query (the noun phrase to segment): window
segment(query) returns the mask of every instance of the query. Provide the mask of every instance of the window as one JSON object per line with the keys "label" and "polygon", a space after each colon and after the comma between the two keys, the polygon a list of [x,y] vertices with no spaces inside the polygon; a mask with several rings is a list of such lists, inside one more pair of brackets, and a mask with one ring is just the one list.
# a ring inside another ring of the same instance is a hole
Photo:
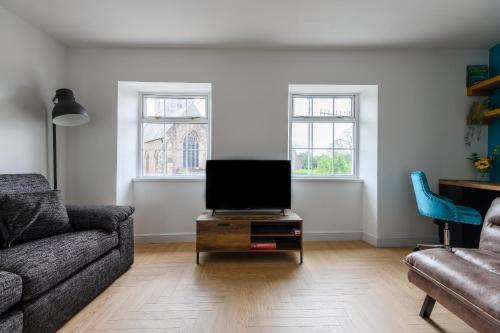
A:
{"label": "window", "polygon": [[196,132],[192,132],[187,136],[185,137],[183,147],[183,167],[186,169],[199,168],[199,146]]}
{"label": "window", "polygon": [[140,129],[141,133],[141,162],[142,176],[195,176],[204,175],[206,161],[209,157],[210,127],[209,113],[210,98],[209,94],[184,95],[156,94],[142,94],[142,109]]}
{"label": "window", "polygon": [[357,152],[357,132],[356,95],[320,95],[290,94],[289,136],[289,157],[292,162],[292,174],[296,177],[356,177]]}

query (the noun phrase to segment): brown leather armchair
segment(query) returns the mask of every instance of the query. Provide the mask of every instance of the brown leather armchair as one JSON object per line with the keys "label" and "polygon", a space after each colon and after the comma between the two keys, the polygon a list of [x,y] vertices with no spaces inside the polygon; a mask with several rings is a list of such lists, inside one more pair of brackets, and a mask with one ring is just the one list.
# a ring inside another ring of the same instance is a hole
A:
{"label": "brown leather armchair", "polygon": [[458,316],[473,328],[481,332],[500,332],[500,197],[493,201],[485,219],[482,230],[480,244],[478,249],[455,248],[450,251],[439,248],[413,252],[405,258],[405,263],[409,266],[408,279],[427,294],[419,316],[425,318],[429,317],[436,301]]}

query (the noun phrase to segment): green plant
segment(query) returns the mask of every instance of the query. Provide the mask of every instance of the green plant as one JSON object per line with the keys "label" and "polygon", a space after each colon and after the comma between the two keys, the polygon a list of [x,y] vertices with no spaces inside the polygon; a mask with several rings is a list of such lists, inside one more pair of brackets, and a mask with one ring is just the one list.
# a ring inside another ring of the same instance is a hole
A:
{"label": "green plant", "polygon": [[[331,168],[333,167],[334,174],[347,175],[352,173],[352,153],[345,153],[341,151],[336,151],[333,157],[330,155],[325,154],[318,156],[313,156],[311,162],[311,168],[310,173],[314,175],[320,175],[331,174],[332,172]],[[298,155],[302,168],[294,170],[293,173],[297,175],[307,175],[308,173],[307,167],[308,163],[308,152],[304,152]]]}
{"label": "green plant", "polygon": [[482,127],[480,126],[484,125],[484,112],[490,109],[490,99],[486,99],[482,101],[477,101],[472,103],[469,113],[467,117],[467,131],[465,139],[465,145],[470,146],[474,137],[476,137],[476,141],[480,141],[481,137]]}

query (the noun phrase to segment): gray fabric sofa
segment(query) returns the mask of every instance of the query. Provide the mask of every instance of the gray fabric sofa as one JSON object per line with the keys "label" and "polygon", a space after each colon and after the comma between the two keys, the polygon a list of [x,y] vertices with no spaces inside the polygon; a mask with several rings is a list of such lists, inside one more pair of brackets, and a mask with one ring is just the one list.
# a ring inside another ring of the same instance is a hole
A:
{"label": "gray fabric sofa", "polygon": [[[0,333],[35,332],[39,333],[55,331],[93,299],[131,266],[134,258],[133,225],[133,208],[128,206],[75,206],[68,205],[67,209],[71,230],[65,233],[18,244],[0,251]],[[22,192],[42,192],[50,189],[49,183],[42,175],[28,174],[24,175],[0,175],[0,194]]]}

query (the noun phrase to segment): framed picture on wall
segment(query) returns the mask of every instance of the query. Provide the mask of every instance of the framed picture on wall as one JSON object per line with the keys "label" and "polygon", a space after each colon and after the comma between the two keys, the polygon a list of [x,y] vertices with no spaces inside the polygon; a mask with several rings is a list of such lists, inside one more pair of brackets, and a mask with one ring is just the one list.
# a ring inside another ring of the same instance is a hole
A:
{"label": "framed picture on wall", "polygon": [[477,83],[485,80],[489,78],[489,69],[488,65],[468,65],[467,68],[467,87],[471,87],[473,85]]}

